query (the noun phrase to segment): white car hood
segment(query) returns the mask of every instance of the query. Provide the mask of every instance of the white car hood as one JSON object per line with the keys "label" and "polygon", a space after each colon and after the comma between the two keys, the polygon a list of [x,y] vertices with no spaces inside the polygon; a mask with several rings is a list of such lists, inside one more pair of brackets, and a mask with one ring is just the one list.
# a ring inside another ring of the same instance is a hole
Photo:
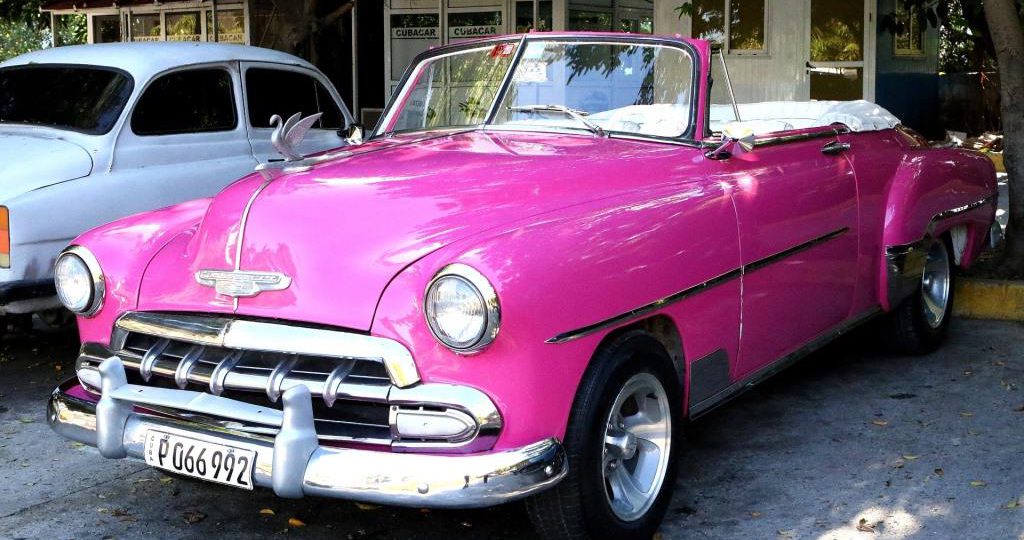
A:
{"label": "white car hood", "polygon": [[8,132],[0,132],[0,201],[5,199],[55,184],[87,176],[92,172],[93,163],[90,154],[82,147],[74,143],[54,137],[34,134],[15,134]]}

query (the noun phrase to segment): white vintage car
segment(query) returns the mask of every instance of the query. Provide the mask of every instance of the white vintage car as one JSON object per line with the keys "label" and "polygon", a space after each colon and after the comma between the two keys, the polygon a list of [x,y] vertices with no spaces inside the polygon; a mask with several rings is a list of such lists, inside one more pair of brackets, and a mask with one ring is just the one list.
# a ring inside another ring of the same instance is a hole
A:
{"label": "white vintage car", "polygon": [[63,47],[25,54],[0,65],[0,234],[0,314],[8,324],[59,306],[53,283],[53,261],[70,240],[89,229],[127,215],[212,195],[259,165],[282,159],[272,143],[273,117],[321,114],[300,143],[295,141],[294,150],[304,155],[346,145],[353,118],[329,80],[311,64],[283,52],[237,45],[180,43],[122,43]]}

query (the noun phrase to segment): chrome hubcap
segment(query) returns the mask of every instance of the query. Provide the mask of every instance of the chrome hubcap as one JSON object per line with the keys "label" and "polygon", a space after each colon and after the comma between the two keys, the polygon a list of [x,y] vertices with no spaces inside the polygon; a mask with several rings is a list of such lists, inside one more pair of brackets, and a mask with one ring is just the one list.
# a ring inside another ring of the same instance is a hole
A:
{"label": "chrome hubcap", "polygon": [[641,373],[630,378],[620,391],[615,400],[606,423],[602,467],[606,496],[612,510],[620,520],[631,521],[641,518],[653,504],[662,486],[668,464],[671,440],[671,411],[666,391],[657,378],[648,373]]}
{"label": "chrome hubcap", "polygon": [[944,320],[949,299],[951,270],[949,263],[949,259],[945,243],[938,240],[932,243],[927,256],[927,260],[922,280],[922,292],[925,320],[931,328],[936,329],[940,327]]}

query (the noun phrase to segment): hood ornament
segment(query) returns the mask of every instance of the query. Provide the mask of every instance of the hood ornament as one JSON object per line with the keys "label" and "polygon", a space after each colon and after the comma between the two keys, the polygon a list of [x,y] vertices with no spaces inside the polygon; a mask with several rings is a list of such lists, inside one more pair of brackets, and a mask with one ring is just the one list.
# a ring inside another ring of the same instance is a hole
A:
{"label": "hood ornament", "polygon": [[235,298],[255,296],[265,291],[280,291],[288,288],[291,283],[291,278],[281,273],[275,272],[252,272],[237,270],[230,271],[224,270],[200,270],[195,275],[196,280],[200,285],[214,287],[217,293]]}
{"label": "hood ornament", "polygon": [[275,128],[271,136],[271,141],[276,150],[285,157],[285,161],[300,161],[304,157],[295,149],[304,139],[307,133],[320,119],[323,113],[317,113],[302,119],[301,112],[293,115],[287,121],[283,121],[282,117],[275,114],[270,118],[270,122]]}

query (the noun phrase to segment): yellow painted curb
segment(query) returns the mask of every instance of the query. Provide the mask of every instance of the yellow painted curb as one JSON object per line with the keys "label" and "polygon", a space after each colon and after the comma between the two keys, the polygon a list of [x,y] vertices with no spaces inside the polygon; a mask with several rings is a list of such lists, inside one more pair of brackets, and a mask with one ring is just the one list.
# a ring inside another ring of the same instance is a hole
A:
{"label": "yellow painted curb", "polygon": [[996,168],[997,172],[1004,173],[1006,172],[1002,152],[986,152],[986,154],[994,164]]}
{"label": "yellow painted curb", "polygon": [[954,303],[954,315],[967,318],[1024,321],[1024,281],[1009,281],[961,278],[957,282]]}

